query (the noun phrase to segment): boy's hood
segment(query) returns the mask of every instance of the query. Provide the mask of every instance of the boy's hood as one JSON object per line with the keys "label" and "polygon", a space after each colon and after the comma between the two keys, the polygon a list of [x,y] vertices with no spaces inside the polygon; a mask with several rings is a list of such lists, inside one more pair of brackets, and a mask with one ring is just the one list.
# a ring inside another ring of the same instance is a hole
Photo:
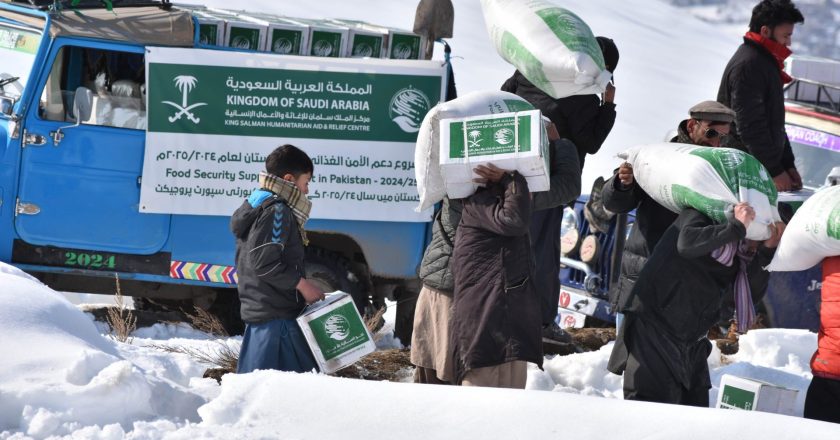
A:
{"label": "boy's hood", "polygon": [[259,215],[261,211],[259,207],[265,200],[275,195],[267,190],[259,189],[254,191],[250,196],[233,214],[231,218],[231,229],[235,237],[241,239],[245,238]]}

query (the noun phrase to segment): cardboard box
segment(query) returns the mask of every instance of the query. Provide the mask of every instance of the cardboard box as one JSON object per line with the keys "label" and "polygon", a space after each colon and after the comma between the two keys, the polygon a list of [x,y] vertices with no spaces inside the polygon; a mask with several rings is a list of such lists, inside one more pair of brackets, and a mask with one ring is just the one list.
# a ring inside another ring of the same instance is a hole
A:
{"label": "cardboard box", "polygon": [[549,187],[550,166],[548,148],[549,144],[542,116],[538,109],[513,113],[504,113],[463,118],[444,119],[440,120],[440,166],[447,192],[450,198],[463,198],[473,194],[480,185],[472,182],[478,175],[473,172],[473,168],[480,164],[492,163],[498,167],[507,170],[516,170],[525,177],[531,192],[547,191]]}
{"label": "cardboard box", "polygon": [[198,10],[194,10],[192,13],[199,25],[199,41],[201,44],[219,46],[223,44],[225,32],[225,22],[223,19],[209,15]]}
{"label": "cardboard box", "polygon": [[345,56],[357,58],[365,57],[376,58],[381,58],[385,55],[387,45],[388,31],[383,28],[379,27],[360,21],[350,20],[332,19],[328,21],[349,29],[347,50]]}
{"label": "cardboard box", "polygon": [[716,408],[737,409],[768,412],[786,415],[794,415],[794,406],[797,396],[798,390],[789,389],[760,381],[724,374],[721,379]]}
{"label": "cardboard box", "polygon": [[366,326],[348,293],[336,292],[328,297],[323,301],[308,306],[297,320],[321,371],[328,374],[353,364],[364,356],[374,351],[376,346]]}
{"label": "cardboard box", "polygon": [[[795,55],[785,61],[785,71],[794,78],[813,81],[840,87],[840,61],[814,57]],[[786,94],[786,98],[795,99],[799,101],[816,102],[819,87],[813,84],[799,83],[798,88],[796,84],[790,87]],[[824,88],[820,93],[821,103],[836,102],[840,101],[840,90]]]}
{"label": "cardboard box", "polygon": [[307,53],[309,46],[310,27],[306,24],[296,20],[272,15],[260,15],[255,17],[263,20],[268,23],[267,28],[266,40],[264,46],[265,51],[279,54],[294,55],[304,55]]}
{"label": "cardboard box", "polygon": [[264,48],[268,26],[267,22],[246,15],[242,13],[220,9],[211,8],[207,8],[206,14],[225,21],[225,32],[222,46],[245,50],[260,51]]}
{"label": "cardboard box", "polygon": [[304,54],[311,56],[330,57],[344,57],[347,51],[349,36],[349,28],[328,21],[294,18],[293,20],[303,23],[309,26],[310,30],[309,37],[309,46]]}
{"label": "cardboard box", "polygon": [[388,48],[388,58],[395,59],[408,59],[417,60],[422,59],[425,43],[425,37],[415,34],[411,32],[392,28],[393,29],[389,29]]}

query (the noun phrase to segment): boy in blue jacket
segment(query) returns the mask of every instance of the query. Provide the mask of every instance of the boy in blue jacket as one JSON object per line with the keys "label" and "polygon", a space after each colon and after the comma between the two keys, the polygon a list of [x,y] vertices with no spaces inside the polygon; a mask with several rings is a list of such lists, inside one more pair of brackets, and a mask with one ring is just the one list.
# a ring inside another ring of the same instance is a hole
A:
{"label": "boy in blue jacket", "polygon": [[314,168],[313,163],[306,153],[292,145],[284,145],[274,150],[266,159],[266,171],[259,174],[259,187],[231,216],[231,229],[236,239],[236,266],[238,274],[238,291],[241,304],[241,316],[246,325],[236,373],[246,373],[260,369],[273,369],[285,371],[306,372],[317,368],[317,364],[298,325],[295,320],[306,305],[324,299],[324,293],[305,279],[304,248],[307,243],[304,227],[311,209],[311,203],[306,197]]}

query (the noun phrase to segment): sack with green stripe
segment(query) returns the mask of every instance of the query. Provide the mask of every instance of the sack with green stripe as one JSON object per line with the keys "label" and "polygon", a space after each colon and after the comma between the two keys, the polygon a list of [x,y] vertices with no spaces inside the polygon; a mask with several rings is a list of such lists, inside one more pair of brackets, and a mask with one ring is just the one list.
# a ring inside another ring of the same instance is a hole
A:
{"label": "sack with green stripe", "polygon": [[773,259],[766,269],[770,271],[797,271],[806,270],[818,264],[823,258],[836,256],[840,256],[840,186],[832,186],[819,191],[804,202],[796,212],[786,228]]}
{"label": "sack with green stripe", "polygon": [[632,165],[635,182],[656,201],[670,210],[679,213],[685,208],[694,208],[718,223],[727,222],[727,215],[738,202],[747,202],[754,210],[757,216],[747,229],[746,239],[765,240],[771,237],[771,225],[780,219],[777,208],[777,191],[769,174],[760,162],[751,155],[735,149],[708,147],[675,143],[661,143],[634,147],[618,155]]}
{"label": "sack with green stripe", "polygon": [[532,110],[533,106],[521,97],[507,92],[499,91],[477,91],[465,95],[456,99],[438,104],[427,113],[421,125],[416,142],[415,155],[415,173],[420,201],[419,205],[415,210],[420,212],[432,207],[446,195],[447,191],[440,165],[440,121],[444,119]]}
{"label": "sack with green stripe", "polygon": [[606,70],[602,53],[596,39],[588,25],[573,12],[544,1],[534,0],[480,0],[488,32],[496,50],[504,59],[513,65],[530,81],[544,92],[556,99],[574,95],[597,94],[603,93],[612,75]]}

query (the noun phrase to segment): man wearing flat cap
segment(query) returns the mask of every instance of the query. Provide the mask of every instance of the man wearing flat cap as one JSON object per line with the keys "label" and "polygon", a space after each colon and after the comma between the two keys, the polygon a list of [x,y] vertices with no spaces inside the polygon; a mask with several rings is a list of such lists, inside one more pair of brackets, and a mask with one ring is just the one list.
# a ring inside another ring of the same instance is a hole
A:
{"label": "man wearing flat cap", "polygon": [[678,127],[678,134],[670,142],[675,142],[705,146],[717,147],[721,146],[721,140],[729,135],[731,124],[735,117],[735,112],[717,101],[704,101],[695,105],[689,109],[690,118],[682,121]]}
{"label": "man wearing flat cap", "polygon": [[[621,313],[630,304],[632,289],[647,259],[667,228],[674,222],[678,215],[653,200],[634,180],[632,167],[626,162],[620,166],[615,175],[605,182],[602,192],[603,206],[609,211],[616,213],[627,213],[636,209],[635,222],[622,254],[620,279],[610,290],[610,299],[614,311]],[[722,138],[728,136],[731,122],[736,114],[727,107],[715,101],[703,101],[690,108],[689,113],[690,118],[682,121],[678,127],[678,133],[670,142],[716,147],[720,147]]]}

